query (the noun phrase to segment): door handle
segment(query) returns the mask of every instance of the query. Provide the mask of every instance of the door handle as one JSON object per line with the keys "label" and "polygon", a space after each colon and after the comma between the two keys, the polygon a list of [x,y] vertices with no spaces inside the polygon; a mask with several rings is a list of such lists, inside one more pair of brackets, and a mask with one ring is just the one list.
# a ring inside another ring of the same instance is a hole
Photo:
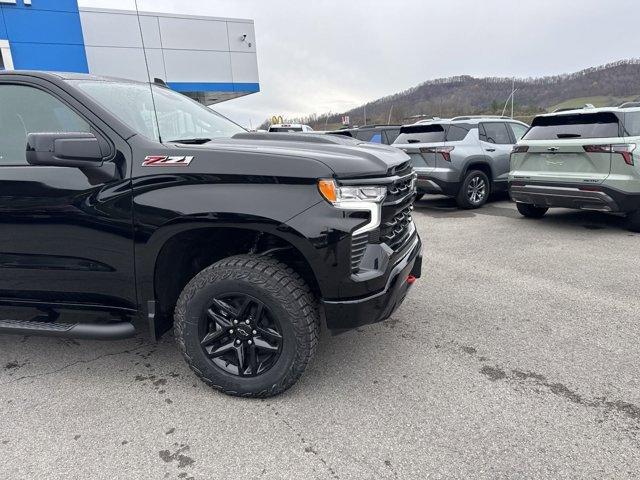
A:
{"label": "door handle", "polygon": [[494,152],[497,150],[494,148],[486,148],[488,149],[484,149],[488,152]]}

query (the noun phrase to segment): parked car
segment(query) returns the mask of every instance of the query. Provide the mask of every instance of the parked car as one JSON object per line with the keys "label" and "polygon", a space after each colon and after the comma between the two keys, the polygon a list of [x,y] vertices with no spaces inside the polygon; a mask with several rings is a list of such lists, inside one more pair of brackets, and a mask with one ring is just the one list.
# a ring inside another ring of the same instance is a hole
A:
{"label": "parked car", "polygon": [[520,213],[526,217],[541,218],[551,206],[627,214],[629,228],[633,231],[640,231],[640,120],[640,104],[634,102],[617,107],[601,108],[588,107],[538,116],[533,120],[531,128],[513,150],[509,180],[510,193]]}
{"label": "parked car", "polygon": [[465,116],[446,120],[434,120],[411,125],[403,126],[393,146],[402,149],[410,155],[414,168],[418,175],[418,200],[425,194],[441,194],[453,197],[461,208],[478,208],[485,204],[491,192],[507,189],[507,182],[509,170],[509,158],[513,146],[529,128],[525,123],[502,117],[477,117]]}
{"label": "parked car", "polygon": [[401,125],[371,125],[361,127],[344,129],[328,132],[329,134],[336,135],[341,135],[351,137],[363,141],[374,143],[390,145],[394,142],[400,133]]}
{"label": "parked car", "polygon": [[314,132],[313,128],[307,125],[299,124],[275,124],[270,126],[268,132],[273,133],[305,133]]}
{"label": "parked car", "polygon": [[[421,242],[411,217],[416,180],[407,155],[392,147],[367,145],[339,136],[271,133],[250,133],[215,112],[166,87],[86,75],[33,72],[0,72],[0,214],[2,232],[0,243],[0,333],[111,340],[125,338],[146,327],[154,339],[173,328],[179,348],[195,374],[212,387],[232,395],[263,397],[280,393],[298,381],[316,349],[321,321],[334,333],[385,320],[399,307],[421,270]],[[83,313],[80,323],[69,321],[68,311],[98,312],[102,318],[92,324]],[[27,309],[24,319],[11,317],[6,307]]]}

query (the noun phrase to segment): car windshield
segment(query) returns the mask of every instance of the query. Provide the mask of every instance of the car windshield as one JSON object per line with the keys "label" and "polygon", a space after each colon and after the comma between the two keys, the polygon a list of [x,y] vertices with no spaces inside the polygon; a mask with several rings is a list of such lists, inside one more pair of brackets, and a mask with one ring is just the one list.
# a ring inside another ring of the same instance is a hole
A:
{"label": "car windshield", "polygon": [[[150,139],[163,142],[203,143],[216,138],[228,138],[238,133],[246,132],[243,128],[210,109],[183,95],[167,88],[154,85],[149,89],[149,85],[129,82],[118,82],[83,80],[69,81],[116,116],[124,123],[138,133]],[[153,87],[153,96],[150,94]]]}
{"label": "car windshield", "polygon": [[429,125],[420,125],[404,126],[401,128],[399,136],[398,136],[393,144],[429,143],[445,142],[445,130],[443,126],[438,124],[431,124]]}
{"label": "car windshield", "polygon": [[547,140],[568,139],[591,138],[611,138],[620,136],[619,131],[619,119],[613,112],[600,112],[598,113],[557,115],[536,117],[533,121],[530,129],[523,137],[524,140]]}

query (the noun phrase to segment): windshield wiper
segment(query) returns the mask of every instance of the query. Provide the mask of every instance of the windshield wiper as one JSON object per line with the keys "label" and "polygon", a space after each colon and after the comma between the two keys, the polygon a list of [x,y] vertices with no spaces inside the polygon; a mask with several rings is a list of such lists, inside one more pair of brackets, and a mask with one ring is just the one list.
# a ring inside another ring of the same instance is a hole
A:
{"label": "windshield wiper", "polygon": [[198,145],[207,143],[211,141],[211,139],[209,138],[189,138],[185,139],[180,139],[172,140],[168,141],[168,143],[189,144],[193,144]]}

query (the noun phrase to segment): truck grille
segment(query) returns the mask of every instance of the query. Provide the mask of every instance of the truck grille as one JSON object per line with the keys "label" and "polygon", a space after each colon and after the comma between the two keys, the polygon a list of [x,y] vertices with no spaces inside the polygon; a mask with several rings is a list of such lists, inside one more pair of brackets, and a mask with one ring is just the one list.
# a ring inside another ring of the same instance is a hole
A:
{"label": "truck grille", "polygon": [[395,251],[401,249],[411,236],[412,230],[412,216],[413,204],[411,203],[401,208],[403,209],[388,218],[381,223],[380,236],[380,241],[386,244]]}
{"label": "truck grille", "polygon": [[388,187],[388,192],[387,197],[385,203],[389,203],[390,201],[400,199],[405,196],[411,192],[411,186],[414,176],[409,176],[409,177],[398,181],[398,182],[393,184]]}
{"label": "truck grille", "polygon": [[368,243],[370,238],[369,232],[358,235],[352,237],[351,246],[351,266],[352,272],[357,272],[359,269],[360,263],[365,252]]}
{"label": "truck grille", "polygon": [[382,217],[380,226],[377,230],[351,237],[351,268],[354,273],[358,272],[368,244],[377,244],[384,243],[394,251],[400,251],[410,242],[414,235],[415,229],[412,219],[413,203],[415,196],[414,180],[416,176],[411,167],[408,163],[393,171],[394,183],[387,183],[387,195],[382,206]]}
{"label": "truck grille", "polygon": [[415,196],[415,191],[414,180],[416,176],[409,164],[403,171],[397,172],[398,177],[396,181],[387,187],[388,193],[383,204],[382,211],[382,219],[380,229],[380,242],[386,244],[395,251],[402,249],[412,236],[414,229],[412,219],[413,204]]}

